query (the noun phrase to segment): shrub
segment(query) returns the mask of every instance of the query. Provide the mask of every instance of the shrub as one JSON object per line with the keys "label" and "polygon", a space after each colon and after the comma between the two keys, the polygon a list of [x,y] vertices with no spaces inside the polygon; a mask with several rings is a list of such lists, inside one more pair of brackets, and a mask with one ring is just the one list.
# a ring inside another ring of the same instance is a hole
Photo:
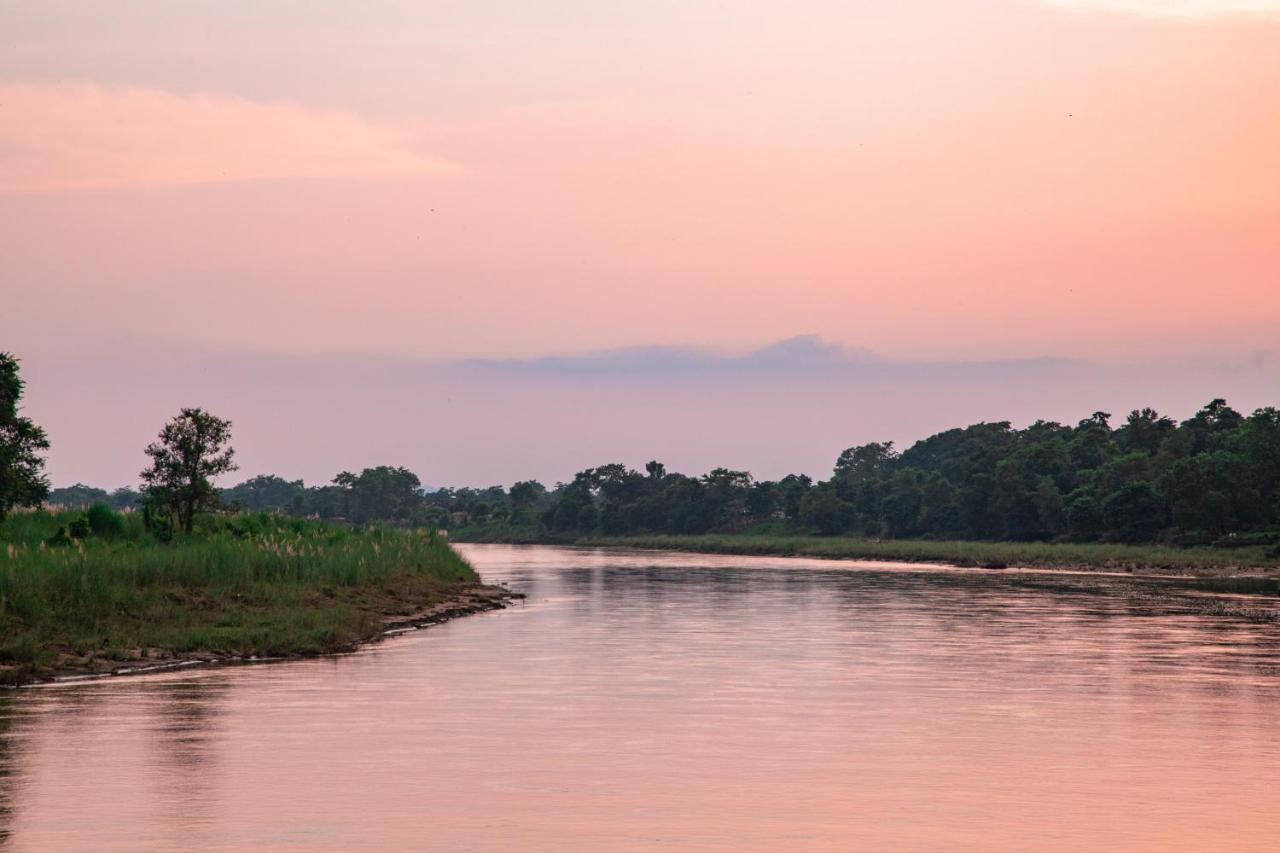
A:
{"label": "shrub", "polygon": [[56,547],[62,547],[71,546],[74,542],[73,538],[68,534],[68,528],[65,526],[59,526],[55,534],[45,540],[45,545]]}
{"label": "shrub", "polygon": [[71,520],[67,528],[69,534],[72,539],[82,540],[88,538],[91,532],[89,523],[87,517],[82,515]]}
{"label": "shrub", "polygon": [[93,535],[108,539],[115,539],[121,536],[124,530],[124,521],[121,515],[115,512],[103,503],[95,503],[88,508],[87,515],[87,524]]}

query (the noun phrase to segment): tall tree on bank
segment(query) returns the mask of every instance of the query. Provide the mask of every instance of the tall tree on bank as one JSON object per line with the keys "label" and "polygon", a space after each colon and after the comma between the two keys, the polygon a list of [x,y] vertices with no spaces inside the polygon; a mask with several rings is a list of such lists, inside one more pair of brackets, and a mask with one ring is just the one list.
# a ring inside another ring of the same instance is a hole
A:
{"label": "tall tree on bank", "polygon": [[192,532],[196,513],[218,503],[218,494],[211,482],[211,478],[237,469],[233,461],[234,450],[228,446],[231,423],[197,408],[183,408],[178,416],[163,427],[158,441],[145,448],[152,461],[151,467],[140,473],[149,498],[158,506],[165,508],[175,516],[187,534]]}
{"label": "tall tree on bank", "polygon": [[19,415],[19,405],[25,384],[19,375],[19,361],[10,353],[0,353],[0,521],[4,518],[13,507],[39,506],[49,495],[49,484],[43,473],[44,460],[39,453],[49,448],[49,443],[43,430],[28,419]]}

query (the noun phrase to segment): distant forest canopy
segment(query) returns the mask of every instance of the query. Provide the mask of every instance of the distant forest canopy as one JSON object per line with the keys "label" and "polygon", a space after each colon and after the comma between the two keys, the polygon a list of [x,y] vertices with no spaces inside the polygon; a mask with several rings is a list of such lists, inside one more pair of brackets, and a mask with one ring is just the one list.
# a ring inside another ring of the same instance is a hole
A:
{"label": "distant forest canopy", "polygon": [[[588,469],[550,490],[534,480],[510,487],[444,489],[424,494],[416,475],[404,468],[382,467],[338,475],[331,485],[310,487],[274,476],[260,476],[220,492],[224,502],[250,509],[270,509],[361,523],[377,521],[456,528],[459,535],[490,538],[567,540],[581,536],[651,533],[694,534],[767,529],[868,537],[1198,543],[1245,536],[1245,541],[1280,539],[1280,410],[1268,407],[1245,417],[1218,398],[1181,424],[1150,409],[1135,410],[1115,429],[1108,413],[1099,412],[1073,426],[1041,421],[1017,430],[1007,422],[981,423],[937,433],[898,453],[892,443],[870,443],[841,452],[829,479],[817,481],[797,473],[778,480],[757,480],[748,472],[719,468],[699,477],[670,472],[656,460],[639,472],[617,463]],[[129,497],[126,489],[112,495],[78,486],[54,491],[50,500],[57,503],[118,502]]]}

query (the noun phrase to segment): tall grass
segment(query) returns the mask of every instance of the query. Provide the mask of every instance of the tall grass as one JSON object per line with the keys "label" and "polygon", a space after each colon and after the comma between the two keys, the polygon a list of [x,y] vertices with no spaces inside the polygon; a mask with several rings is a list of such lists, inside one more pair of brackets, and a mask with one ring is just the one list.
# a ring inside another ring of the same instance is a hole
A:
{"label": "tall grass", "polygon": [[1207,548],[1177,548],[1160,546],[1087,543],[992,542],[916,540],[874,540],[840,537],[735,534],[731,535],[665,535],[587,538],[578,542],[584,545],[607,545],[749,555],[784,555],[954,564],[964,566],[1077,568],[1182,573],[1227,573],[1237,571],[1275,570],[1280,567],[1280,561],[1266,556],[1264,546],[1226,550]]}
{"label": "tall grass", "polygon": [[114,535],[70,539],[61,535],[79,515],[73,511],[24,513],[9,517],[0,529],[0,664],[16,669],[9,681],[78,657],[97,656],[124,659],[197,650],[228,654],[283,654],[326,651],[342,647],[373,631],[384,613],[413,611],[476,579],[472,568],[446,544],[426,531],[370,529],[354,530],[321,522],[285,519],[263,514],[210,519],[193,536],[162,544],[146,532],[138,516],[126,514]]}

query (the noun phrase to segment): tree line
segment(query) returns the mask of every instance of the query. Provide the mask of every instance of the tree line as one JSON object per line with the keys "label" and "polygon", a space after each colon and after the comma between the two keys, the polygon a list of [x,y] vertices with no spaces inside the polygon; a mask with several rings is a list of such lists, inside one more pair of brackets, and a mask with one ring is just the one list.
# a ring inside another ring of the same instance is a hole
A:
{"label": "tree line", "polygon": [[980,423],[936,433],[899,452],[891,442],[872,442],[840,453],[827,480],[795,473],[777,480],[756,480],[748,472],[719,468],[697,478],[670,472],[657,461],[638,471],[617,463],[588,469],[550,491],[533,482],[518,483],[509,490],[448,490],[426,497],[467,527],[495,530],[504,527],[547,535],[692,534],[767,530],[867,537],[1195,544],[1235,539],[1241,542],[1280,540],[1280,410],[1264,407],[1245,417],[1217,398],[1182,423],[1148,409],[1134,410],[1116,427],[1109,413],[1098,412],[1072,426],[1040,420],[1020,430],[1005,421]]}
{"label": "tree line", "polygon": [[340,474],[331,484],[313,487],[267,474],[220,492],[225,504],[361,522],[380,521],[454,528],[459,535],[503,539],[561,541],[591,535],[787,532],[870,537],[1189,544],[1280,539],[1280,411],[1264,407],[1245,417],[1218,398],[1181,423],[1147,408],[1134,411],[1115,427],[1109,414],[1100,411],[1072,426],[1042,420],[1017,430],[1008,422],[985,422],[937,433],[899,452],[889,441],[854,446],[840,453],[828,478],[816,480],[802,473],[763,481],[744,471],[718,468],[698,477],[675,473],[656,460],[637,470],[615,463],[587,469],[550,489],[536,481],[520,481],[509,487],[442,489],[426,493],[411,470],[387,466]]}
{"label": "tree line", "polygon": [[382,466],[338,474],[330,483],[314,486],[272,475],[257,476],[230,488],[214,489],[211,478],[234,469],[228,443],[230,424],[197,409],[184,409],[147,450],[153,464],[142,474],[144,489],[108,492],[81,485],[50,491],[40,472],[40,452],[49,445],[40,429],[16,413],[22,387],[13,357],[0,355],[0,516],[12,506],[39,504],[137,506],[171,527],[191,529],[196,512],[219,507],[265,510],[351,522],[435,526],[485,538],[560,541],[591,535],[788,532],[869,537],[1191,544],[1280,540],[1280,410],[1267,406],[1245,416],[1217,398],[1181,423],[1149,408],[1135,410],[1114,427],[1110,413],[1098,412],[1072,426],[1041,420],[1019,430],[1006,421],[980,423],[936,433],[899,452],[891,442],[873,442],[844,450],[826,480],[795,473],[775,480],[758,480],[746,471],[717,468],[699,477],[672,472],[656,460],[637,470],[616,462],[587,469],[551,488],[532,480],[501,487],[424,490],[417,475],[404,467]]}

